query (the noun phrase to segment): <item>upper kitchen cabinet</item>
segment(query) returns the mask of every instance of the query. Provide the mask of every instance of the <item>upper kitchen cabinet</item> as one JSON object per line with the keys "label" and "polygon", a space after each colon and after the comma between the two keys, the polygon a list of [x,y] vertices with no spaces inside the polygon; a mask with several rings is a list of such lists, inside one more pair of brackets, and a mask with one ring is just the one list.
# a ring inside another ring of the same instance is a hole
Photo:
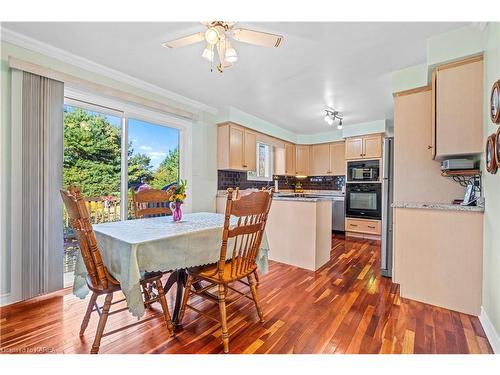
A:
{"label": "upper kitchen cabinet", "polygon": [[367,159],[382,158],[382,134],[372,134],[374,135],[369,135],[357,137],[347,138],[345,145],[345,159],[349,160],[354,159]]}
{"label": "upper kitchen cabinet", "polygon": [[483,149],[482,141],[483,133],[482,127],[483,95],[483,58],[480,56],[440,66],[436,70],[432,81],[433,93],[433,109],[435,110],[433,122],[433,138],[429,147],[435,159],[442,159],[449,156],[464,155],[472,155],[481,153]]}
{"label": "upper kitchen cabinet", "polygon": [[337,142],[330,144],[330,165],[331,174],[337,176],[346,175],[346,171],[345,142]]}
{"label": "upper kitchen cabinet", "polygon": [[394,202],[448,202],[463,195],[463,188],[452,180],[441,176],[440,164],[429,156],[429,147],[432,136],[431,128],[432,118],[432,90],[430,85],[401,92],[394,93]]}
{"label": "upper kitchen cabinet", "polygon": [[296,146],[293,144],[289,143],[285,143],[285,173],[283,174],[290,176],[295,176],[296,168]]}
{"label": "upper kitchen cabinet", "polygon": [[248,171],[256,171],[256,148],[257,142],[256,133],[241,126],[231,123],[224,123],[219,125],[218,130],[218,144],[217,148],[218,156],[218,169]]}
{"label": "upper kitchen cabinet", "polygon": [[331,175],[345,175],[345,142],[336,142],[334,143],[321,144],[311,145],[311,158],[310,175],[316,176]]}
{"label": "upper kitchen cabinet", "polygon": [[311,146],[311,160],[310,173],[312,176],[316,176],[327,175],[331,174],[330,163],[330,146],[327,142],[326,144],[316,144]]}
{"label": "upper kitchen cabinet", "polygon": [[310,175],[310,152],[311,146],[307,145],[295,145],[296,152],[295,169],[295,175],[300,176],[306,176]]}

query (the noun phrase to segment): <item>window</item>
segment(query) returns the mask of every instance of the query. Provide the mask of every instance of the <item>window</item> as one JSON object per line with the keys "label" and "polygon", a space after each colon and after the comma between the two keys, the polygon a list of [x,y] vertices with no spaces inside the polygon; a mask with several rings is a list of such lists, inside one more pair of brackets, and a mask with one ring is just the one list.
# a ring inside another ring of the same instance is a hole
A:
{"label": "window", "polygon": [[273,150],[272,146],[259,142],[257,142],[257,150],[256,154],[257,158],[256,163],[256,172],[249,171],[247,177],[249,180],[268,181],[272,181],[273,175]]}
{"label": "window", "polygon": [[[105,107],[67,98],[64,107],[64,141],[63,184],[65,188],[74,185],[80,187],[85,198],[92,223],[98,223],[131,219],[130,190],[146,183],[155,188],[161,189],[179,180],[180,170],[180,129],[139,119],[140,111],[133,112],[135,115]],[[72,285],[76,256],[79,250],[74,231],[70,228],[66,212],[64,212],[63,232],[64,236],[64,272],[65,286]],[[156,118],[153,113],[147,111],[147,118]],[[163,122],[163,117],[159,116],[159,122]]]}

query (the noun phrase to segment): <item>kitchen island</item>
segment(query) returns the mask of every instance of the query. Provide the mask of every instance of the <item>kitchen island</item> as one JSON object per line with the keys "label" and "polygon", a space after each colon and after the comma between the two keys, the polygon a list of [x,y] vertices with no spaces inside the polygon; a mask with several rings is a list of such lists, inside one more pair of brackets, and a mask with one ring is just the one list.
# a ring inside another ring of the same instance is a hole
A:
{"label": "kitchen island", "polygon": [[269,259],[314,271],[323,266],[330,259],[332,218],[332,201],[328,198],[316,198],[285,196],[274,196],[266,227],[266,233],[269,245]]}

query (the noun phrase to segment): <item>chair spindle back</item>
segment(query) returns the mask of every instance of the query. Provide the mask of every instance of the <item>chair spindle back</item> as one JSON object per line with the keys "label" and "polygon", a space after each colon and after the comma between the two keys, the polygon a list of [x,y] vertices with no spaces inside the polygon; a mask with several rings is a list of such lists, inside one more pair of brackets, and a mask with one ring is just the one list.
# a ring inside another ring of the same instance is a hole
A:
{"label": "chair spindle back", "polygon": [[[256,261],[272,200],[272,190],[266,190],[254,192],[240,196],[237,193],[238,199],[233,200],[233,190],[228,188],[222,246],[218,266],[219,277],[224,279],[224,272],[228,251],[228,241],[230,238],[232,242],[230,257],[231,266],[230,279],[233,279],[252,271],[255,269]],[[231,226],[231,216],[238,218],[237,225]]]}
{"label": "chair spindle back", "polygon": [[165,191],[157,189],[148,189],[137,192],[132,191],[132,204],[135,218],[143,218],[172,215],[169,205],[169,199],[171,195],[170,191]]}
{"label": "chair spindle back", "polygon": [[91,282],[94,287],[106,289],[111,284],[119,284],[109,273],[103,263],[102,257],[96,241],[95,234],[89,217],[89,213],[83,195],[78,187],[70,187],[68,191],[64,190],[60,190],[61,195],[67,211],[70,225],[75,231],[77,235],[79,246],[86,269]]}

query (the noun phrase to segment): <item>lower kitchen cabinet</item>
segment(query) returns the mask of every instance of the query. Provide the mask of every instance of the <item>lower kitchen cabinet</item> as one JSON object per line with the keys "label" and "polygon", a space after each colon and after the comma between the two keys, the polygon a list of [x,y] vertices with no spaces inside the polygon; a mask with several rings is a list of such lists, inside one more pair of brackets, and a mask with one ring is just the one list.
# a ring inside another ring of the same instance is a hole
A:
{"label": "lower kitchen cabinet", "polygon": [[369,238],[381,235],[381,221],[379,220],[364,219],[352,218],[345,218],[346,222],[345,229],[347,235],[362,237],[366,237],[362,235],[365,235]]}
{"label": "lower kitchen cabinet", "polygon": [[430,304],[473,315],[479,316],[482,298],[483,234],[483,213],[466,211],[404,208],[394,208],[394,257],[393,261],[394,267],[393,282],[400,284],[401,297],[412,299]]}

